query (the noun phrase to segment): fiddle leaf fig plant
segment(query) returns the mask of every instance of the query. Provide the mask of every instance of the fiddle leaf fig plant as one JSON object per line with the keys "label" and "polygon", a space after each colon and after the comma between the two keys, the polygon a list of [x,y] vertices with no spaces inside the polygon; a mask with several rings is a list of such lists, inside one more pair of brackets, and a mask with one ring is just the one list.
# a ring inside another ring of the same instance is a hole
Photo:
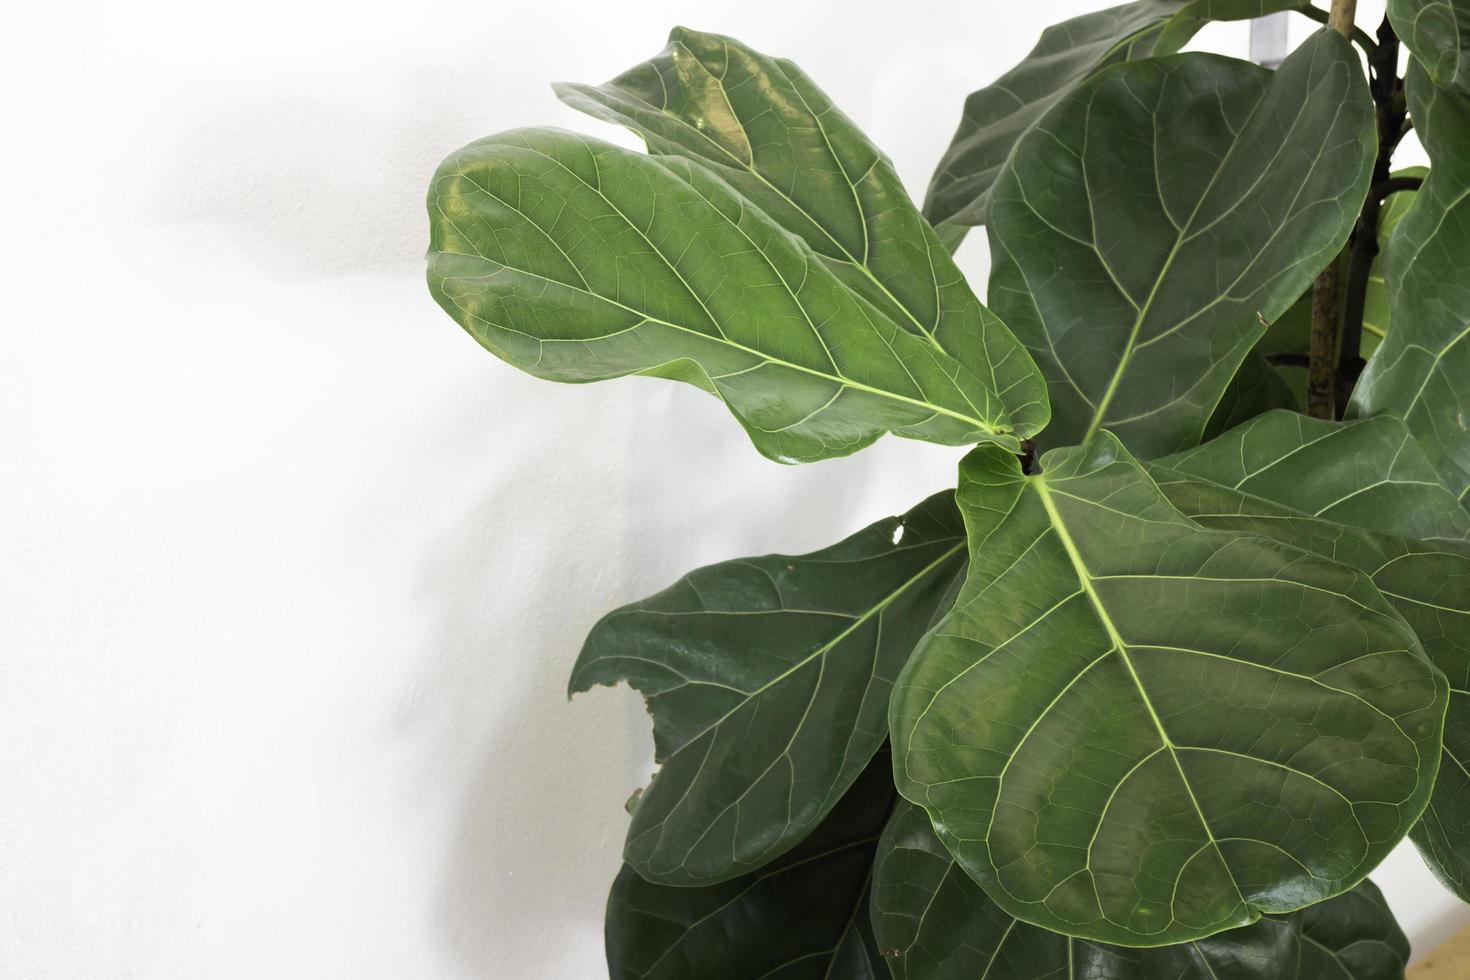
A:
{"label": "fiddle leaf fig plant", "polygon": [[[969,449],[952,488],[812,554],[742,558],[708,566],[600,620],[571,670],[571,692],[626,682],[644,696],[653,721],[655,776],[636,798],[604,925],[613,978],[894,978],[1401,978],[1409,945],[1368,874],[1406,838],[1450,891],[1470,901],[1470,334],[1470,42],[1451,4],[1393,0],[1374,37],[1352,24],[1351,2],[1323,10],[1293,0],[1139,0],[1050,27],[1031,55],[970,97],[920,210],[881,151],[798,66],[719,35],[675,28],[664,51],[602,85],[557,85],[565,103],[642,136],[647,153],[561,130],[524,129],[487,137],[449,156],[429,187],[431,294],[488,351],[535,376],[573,383],[645,374],[693,384],[722,400],[763,456],[792,464],[853,454],[886,434]],[[1326,23],[1275,69],[1181,48],[1204,24],[1289,11]],[[951,257],[971,227],[985,226],[993,259],[984,304]],[[1429,169],[1393,166],[1411,126],[1429,153]],[[1401,77],[1399,32],[1411,56]]]}

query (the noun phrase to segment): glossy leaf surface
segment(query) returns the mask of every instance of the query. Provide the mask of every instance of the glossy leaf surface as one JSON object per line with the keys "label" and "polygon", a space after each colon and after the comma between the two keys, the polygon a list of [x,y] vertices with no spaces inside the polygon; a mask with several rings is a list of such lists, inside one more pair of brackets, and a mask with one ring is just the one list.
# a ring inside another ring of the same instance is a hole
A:
{"label": "glossy leaf surface", "polygon": [[1448,89],[1470,94],[1470,0],[1388,0],[1387,13],[1398,36],[1436,83]]}
{"label": "glossy leaf surface", "polygon": [[[1376,586],[1419,637],[1428,658],[1449,681],[1449,703],[1444,725],[1442,760],[1427,809],[1410,834],[1431,868],[1452,891],[1470,902],[1470,774],[1470,552],[1462,542],[1423,543],[1312,518],[1285,505],[1315,496],[1310,487],[1298,495],[1290,480],[1258,482],[1253,490],[1272,495],[1268,498],[1246,494],[1188,475],[1151,465],[1152,474],[1173,505],[1196,522],[1206,526],[1268,536],[1355,567],[1372,578]],[[1335,467],[1342,494],[1376,483],[1374,471]],[[1391,527],[1396,523],[1389,503],[1377,524]]]}
{"label": "glossy leaf surface", "polygon": [[1393,327],[1369,362],[1354,391],[1349,412],[1360,415],[1392,414],[1404,419],[1453,494],[1464,504],[1470,490],[1470,388],[1464,383],[1470,372],[1470,282],[1465,277],[1466,256],[1470,254],[1470,97],[1435,88],[1421,70],[1411,65],[1407,83],[1412,117],[1432,161],[1429,175],[1391,238],[1388,251],[1389,291]]}
{"label": "glossy leaf surface", "polygon": [[891,719],[898,790],[928,810],[938,834],[962,866],[1007,913],[1045,928],[1127,946],[1190,941],[1332,896],[1360,881],[1419,818],[1433,784],[1447,692],[1444,679],[1426,660],[1418,640],[1363,573],[1262,536],[1202,528],[1182,515],[1110,434],[1102,433],[1088,448],[1047,453],[1039,476],[1023,477],[1014,459],[982,446],[964,460],[957,498],[969,532],[970,568],[954,608],[919,646],[894,691]]}
{"label": "glossy leaf surface", "polygon": [[1194,942],[1148,949],[1113,946],[1065,936],[1019,921],[1004,912],[959,866],[934,834],[924,809],[901,801],[880,842],[874,866],[871,910],[878,944],[896,980],[1075,980],[1276,980],[1294,976],[1300,953],[1298,932],[1293,922],[1267,917],[1254,924]]}
{"label": "glossy leaf surface", "polygon": [[1212,20],[1242,20],[1296,7],[1301,4],[1282,0],[1140,0],[1070,19],[1046,29],[1030,54],[992,84],[968,96],[959,127],[932,180],[925,204],[925,214],[951,243],[957,243],[969,226],[985,224],[992,187],[1017,140],[1053,105],[1102,68],[1125,60],[1176,53],[1200,27]]}
{"label": "glossy leaf surface", "polygon": [[761,870],[718,885],[684,888],[649,883],[626,864],[614,883],[608,902],[605,929],[608,961],[612,980],[750,980],[759,976],[787,980],[885,980],[889,976],[874,942],[867,905],[873,852],[895,799],[886,751],[873,762],[824,823],[795,850]]}
{"label": "glossy leaf surface", "polygon": [[1049,384],[1053,418],[1046,435],[1055,443],[1083,442],[1104,425],[1141,456],[1156,456],[1197,445],[1237,369],[1268,324],[1291,305],[1345,241],[1366,192],[1375,143],[1371,104],[1353,49],[1333,32],[1318,32],[1273,72],[1247,63],[1199,53],[1119,65],[1094,77],[1058,104],[1019,143],[995,189],[989,224],[993,261],[989,300],[1031,351]]}
{"label": "glossy leaf surface", "polygon": [[1335,522],[1416,539],[1464,539],[1470,536],[1470,516],[1439,481],[1437,473],[1400,419],[1387,416],[1352,422],[1331,422],[1288,411],[1273,411],[1250,420],[1200,447],[1158,460],[1159,464]]}
{"label": "glossy leaf surface", "polygon": [[798,236],[845,282],[909,332],[931,341],[982,377],[991,377],[1013,424],[1038,432],[1048,419],[1044,381],[1019,342],[977,299],[933,230],[913,204],[888,159],[795,64],[761,54],[731,38],[676,27],[664,52],[601,86],[562,84],[557,94],[571,106],[641,134],[652,153],[685,156],[707,166],[788,231]]}
{"label": "glossy leaf surface", "polygon": [[430,191],[429,285],[438,302],[492,353],[539,377],[576,383],[643,373],[688,381],[724,399],[763,454],[781,461],[804,461],[852,453],[887,432],[954,445],[995,438],[1009,446],[1032,430],[1011,420],[991,379],[972,374],[930,339],[909,333],[837,277],[814,253],[712,173],[683,158],[648,156],[558,130],[521,130],[481,140],[454,154],[441,166]]}
{"label": "glossy leaf surface", "polygon": [[654,719],[655,755],[661,767],[634,812],[624,857],[644,878],[676,886],[723,881],[759,868],[800,842],[827,814],[887,738],[886,709],[892,683],[918,640],[950,599],[964,560],[964,533],[948,490],[901,517],[884,520],[830,548],[801,557],[771,556],[731,561],[697,570],[660,594],[607,615],[591,632],[570,680],[573,692],[625,680],[644,695]]}

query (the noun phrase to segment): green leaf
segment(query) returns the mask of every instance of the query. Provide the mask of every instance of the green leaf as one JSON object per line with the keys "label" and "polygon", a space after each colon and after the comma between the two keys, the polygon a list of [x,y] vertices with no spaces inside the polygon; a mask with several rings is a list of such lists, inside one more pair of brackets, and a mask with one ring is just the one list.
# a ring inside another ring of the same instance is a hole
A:
{"label": "green leaf", "polygon": [[1104,425],[1140,456],[1162,455],[1198,444],[1233,375],[1268,323],[1285,311],[1342,245],[1364,200],[1376,143],[1372,107],[1356,56],[1344,38],[1324,30],[1302,45],[1276,72],[1212,55],[1191,54],[1119,65],[1095,76],[1058,104],[1019,142],[995,190],[989,225],[993,263],[989,302],[1028,347],[1048,380],[1054,417],[1047,436],[1060,443],[1085,441]]}
{"label": "green leaf", "polygon": [[556,92],[568,105],[641,134],[652,153],[683,156],[707,166],[789,232],[798,236],[843,280],[910,333],[933,341],[979,376],[992,378],[1013,424],[1038,432],[1048,419],[1044,381],[1024,350],[1002,322],[979,303],[943,245],[910,200],[889,160],[794,63],[768,57],[728,37],[675,28],[664,52],[601,86],[560,84]]}
{"label": "green leaf", "polygon": [[1465,0],[1387,0],[1387,14],[1395,31],[1437,85],[1464,93],[1470,93],[1470,3]]}
{"label": "green leaf", "polygon": [[1220,402],[1205,429],[1204,438],[1211,439],[1266,412],[1278,409],[1297,411],[1300,407],[1300,401],[1291,386],[1257,349],[1248,354],[1237,373],[1230,381]]}
{"label": "green leaf", "polygon": [[1447,690],[1413,633],[1363,573],[1261,536],[1202,528],[1182,515],[1110,433],[1101,433],[1088,448],[1049,452],[1038,475],[1023,477],[1015,460],[990,447],[977,448],[962,464],[958,501],[969,537],[969,572],[953,609],[921,643],[893,691],[891,722],[898,790],[927,809],[939,835],[959,863],[1008,914],[1044,928],[1121,945],[1158,945],[1197,939],[1336,895],[1360,882],[1419,818],[1434,783]]}
{"label": "green leaf", "polygon": [[963,237],[969,226],[985,224],[993,185],[1017,141],[1050,108],[1098,70],[1123,61],[1175,53],[1207,22],[1248,19],[1303,5],[1289,0],[1141,0],[1066,20],[1045,30],[1029,55],[992,84],[968,96],[959,127],[929,186],[924,212],[953,248]]}
{"label": "green leaf", "polygon": [[1010,419],[999,391],[940,349],[936,341],[906,332],[841,280],[805,246],[708,170],[681,158],[648,156],[557,130],[521,130],[481,140],[452,155],[440,168],[430,192],[429,283],[437,301],[492,353],[539,377],[576,383],[642,373],[688,381],[724,398],[762,453],[783,461],[805,461],[852,453],[887,432],[951,445],[993,439],[1014,448],[1033,428]]}
{"label": "green leaf", "polygon": [[763,866],[801,841],[822,821],[886,739],[886,709],[893,680],[934,618],[948,607],[964,563],[964,537],[951,492],[945,490],[899,518],[888,518],[827,549],[801,557],[775,556],[737,560],[697,570],[661,594],[609,614],[592,630],[570,680],[573,692],[625,680],[646,696],[653,719],[658,772],[634,813],[624,857],[645,879],[675,886],[725,881]]}
{"label": "green leaf", "polygon": [[[1390,324],[1390,307],[1386,285],[1386,259],[1389,239],[1415,198],[1416,190],[1399,190],[1387,195],[1379,212],[1377,234],[1377,252],[1372,261],[1364,292],[1363,317],[1359,353],[1364,359],[1371,357],[1388,331]],[[1310,355],[1311,313],[1314,289],[1309,285],[1294,304],[1271,324],[1255,349],[1258,354],[1275,359],[1274,367],[1292,392],[1299,406],[1305,399],[1307,380],[1306,362]],[[1339,308],[1344,303],[1349,249],[1339,255]],[[1416,177],[1422,180],[1429,171],[1423,167],[1407,167],[1393,173],[1393,177]],[[1280,363],[1284,355],[1294,355],[1296,363]]]}
{"label": "green leaf", "polygon": [[1298,930],[1291,921],[1267,917],[1254,924],[1194,942],[1144,949],[1115,946],[1077,939],[1020,922],[1002,910],[957,864],[935,835],[924,809],[901,802],[883,833],[875,859],[872,889],[872,914],[878,944],[896,980],[971,980],[984,976],[1018,980],[1272,980],[1294,976],[1300,952]]}
{"label": "green leaf", "polygon": [[[1394,435],[1375,452],[1360,436],[1366,423],[1336,424],[1308,420],[1315,430],[1338,425],[1338,451],[1362,450],[1363,465],[1355,468],[1344,455],[1335,464],[1322,457],[1324,475],[1313,477],[1299,459],[1324,445],[1316,442],[1306,450],[1293,450],[1290,439],[1275,443],[1280,461],[1273,464],[1268,440],[1250,440],[1234,445],[1219,439],[1185,461],[1189,474],[1151,464],[1150,471],[1175,508],[1203,526],[1273,537],[1364,571],[1415,632],[1432,664],[1449,679],[1449,704],[1444,726],[1442,759],[1429,805],[1410,835],[1434,873],[1456,894],[1470,902],[1470,762],[1470,552],[1463,542],[1423,543],[1305,516],[1300,510],[1319,498],[1329,476],[1337,480],[1335,492],[1350,496],[1381,484],[1383,452],[1400,437]],[[1383,500],[1378,518],[1368,509],[1338,516],[1390,530],[1414,526],[1415,518],[1398,510],[1411,505],[1418,491],[1411,484],[1405,493],[1393,493]],[[1246,493],[1201,478],[1229,481],[1241,468],[1227,463],[1231,454],[1247,446],[1248,465],[1261,475],[1241,484]],[[1381,418],[1368,421],[1391,433],[1397,420]],[[1297,479],[1282,474],[1294,469]],[[1403,452],[1413,455],[1412,443]]]}
{"label": "green leaf", "polygon": [[1319,518],[1408,538],[1463,540],[1470,537],[1470,516],[1439,481],[1436,472],[1400,419],[1387,416],[1352,422],[1333,422],[1286,411],[1273,411],[1254,419],[1201,446],[1157,461],[1159,465],[1272,501]]}
{"label": "green leaf", "polygon": [[1470,374],[1470,292],[1464,276],[1466,256],[1470,254],[1470,98],[1434,87],[1420,68],[1411,63],[1407,83],[1412,117],[1431,160],[1431,171],[1390,240],[1387,258],[1393,327],[1370,360],[1353,393],[1349,414],[1367,416],[1387,413],[1404,419],[1451,491],[1463,504],[1470,493],[1470,391],[1463,382]]}
{"label": "green leaf", "polygon": [[1297,977],[1302,980],[1401,980],[1410,955],[1410,945],[1378,888],[1371,881],[1365,881],[1354,890],[1329,901],[1306,908],[1296,915],[1302,935],[1302,957]]}
{"label": "green leaf", "polygon": [[1008,980],[1277,980],[1290,977],[1312,980],[1342,976],[1360,980],[1401,980],[1409,946],[1377,888],[1366,880],[1346,894],[1284,917],[1264,917],[1257,923],[1192,942],[1153,948],[1119,947],[1066,936],[1023,923],[1006,914],[957,865],[934,833],[923,809],[900,801],[877,847],[872,886],[872,912],[877,941],[896,980],[971,980],[984,976]]}
{"label": "green leaf", "polygon": [[712,886],[681,888],[647,882],[626,864],[613,885],[606,912],[607,957],[612,980],[750,980],[759,976],[787,980],[887,980],[889,974],[876,947],[867,910],[873,851],[894,801],[888,752],[879,755],[828,818],[805,842],[775,863],[743,877]]}

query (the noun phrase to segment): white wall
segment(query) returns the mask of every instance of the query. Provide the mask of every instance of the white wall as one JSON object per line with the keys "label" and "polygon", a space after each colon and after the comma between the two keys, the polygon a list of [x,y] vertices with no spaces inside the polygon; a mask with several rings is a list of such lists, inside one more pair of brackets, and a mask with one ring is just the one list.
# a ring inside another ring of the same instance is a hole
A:
{"label": "white wall", "polygon": [[[0,160],[0,773],[0,976],[23,978],[587,978],[601,975],[600,915],[625,820],[620,805],[648,772],[648,723],[632,693],[601,691],[567,705],[562,684],[584,632],[601,612],[660,587],[692,566],[741,554],[817,548],[950,482],[957,453],[891,440],[851,460],[791,469],[762,461],[712,398],[648,379],[577,388],[534,382],[482,352],[429,300],[421,279],[426,181],[439,158],[478,135],[534,122],[613,132],[558,106],[547,85],[554,79],[602,80],[660,48],[673,23],[727,32],[799,61],[888,149],[916,192],[951,134],[963,94],[1020,57],[1043,25],[1091,6],[1084,2],[1009,3],[995,25],[985,3],[744,3],[291,3],[30,4],[8,10],[0,62],[7,144]],[[1404,851],[1380,875],[1417,938],[1438,937],[1465,917]],[[1213,28],[1209,44],[1244,53],[1243,26]],[[965,253],[983,283],[983,247]]]}

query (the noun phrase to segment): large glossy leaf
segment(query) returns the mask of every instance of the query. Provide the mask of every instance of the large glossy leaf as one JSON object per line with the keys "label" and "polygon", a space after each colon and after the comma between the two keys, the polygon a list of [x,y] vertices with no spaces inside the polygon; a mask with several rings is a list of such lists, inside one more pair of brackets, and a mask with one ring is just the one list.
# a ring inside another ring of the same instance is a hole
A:
{"label": "large glossy leaf", "polygon": [[1438,86],[1470,94],[1470,0],[1388,0],[1387,13],[1396,33]]}
{"label": "large glossy leaf", "polygon": [[1268,323],[1287,309],[1346,240],[1366,191],[1375,143],[1372,107],[1351,45],[1333,32],[1320,32],[1294,52],[1275,73],[1251,64],[1200,53],[1118,65],[1090,79],[1050,111],[1019,143],[995,189],[989,224],[993,261],[989,302],[1032,352],[1049,383],[1053,417],[1047,437],[1061,443],[1082,442],[1105,425],[1141,456],[1159,455],[1196,445],[1237,369]]}
{"label": "large glossy leaf", "polygon": [[1333,422],[1286,411],[1274,411],[1248,421],[1198,448],[1158,460],[1159,464],[1335,522],[1395,534],[1406,538],[1463,540],[1470,536],[1470,516],[1439,481],[1435,470],[1401,421],[1388,415],[1354,422]]}
{"label": "large glossy leaf", "polygon": [[[1312,518],[1300,511],[1317,500],[1324,482],[1298,470],[1299,480],[1270,478],[1271,473],[1298,467],[1289,439],[1276,445],[1281,461],[1273,466],[1265,440],[1257,443],[1249,456],[1264,478],[1246,482],[1250,495],[1203,479],[1228,480],[1236,470],[1227,460],[1240,447],[1218,439],[1184,462],[1192,472],[1186,474],[1152,465],[1152,475],[1175,507],[1201,525],[1273,537],[1355,567],[1372,577],[1376,586],[1414,630],[1432,663],[1449,679],[1449,703],[1444,727],[1442,760],[1429,805],[1410,835],[1432,869],[1455,893],[1470,902],[1470,554],[1463,542],[1423,543]],[[1325,472],[1337,481],[1337,492],[1347,496],[1381,484],[1378,466],[1334,465],[1323,460]],[[1379,517],[1367,509],[1350,516],[1367,527],[1398,528],[1415,520],[1401,521],[1398,509],[1414,497],[1412,487],[1404,498],[1384,500]],[[1348,435],[1338,445],[1345,451],[1357,437]],[[1360,442],[1359,447],[1371,461],[1374,452]],[[1386,426],[1396,420],[1376,419],[1371,422]],[[1335,425],[1313,422],[1313,428]]]}
{"label": "large glossy leaf", "polygon": [[1418,67],[1411,65],[1407,83],[1412,116],[1432,162],[1430,173],[1389,242],[1388,266],[1393,328],[1369,362],[1353,394],[1350,413],[1359,415],[1392,414],[1404,419],[1455,496],[1463,503],[1470,494],[1470,390],[1463,381],[1470,375],[1470,286],[1464,273],[1470,249],[1470,97],[1436,88]]}
{"label": "large glossy leaf", "polygon": [[1254,924],[1197,941],[1149,949],[1121,947],[1077,939],[1021,922],[1006,913],[960,868],[932,830],[927,813],[920,807],[901,802],[881,838],[874,866],[871,909],[878,943],[896,980],[1100,980],[1277,980],[1294,976],[1300,953],[1298,930],[1292,921],[1268,917]]}
{"label": "large glossy leaf", "polygon": [[624,857],[648,880],[681,886],[725,880],[758,868],[797,844],[824,818],[886,739],[886,706],[893,681],[921,635],[950,599],[964,560],[963,530],[948,490],[901,517],[883,520],[833,547],[804,556],[771,556],[727,562],[697,570],[661,594],[609,614],[592,630],[570,680],[573,692],[626,680],[649,700],[659,770],[634,812]]}
{"label": "large glossy leaf", "polygon": [[949,243],[956,244],[970,226],[985,223],[992,186],[1016,142],[1050,107],[1103,67],[1126,60],[1175,53],[1209,20],[1243,20],[1303,5],[1291,0],[1141,0],[1077,17],[1046,29],[1029,56],[990,85],[968,96],[959,127],[931,182],[924,211]]}
{"label": "large glossy leaf", "polygon": [[805,842],[775,863],[740,878],[712,886],[684,888],[649,883],[626,864],[613,885],[606,913],[607,957],[612,980],[749,980],[760,977],[788,980],[885,980],[889,975],[876,948],[867,907],[873,852],[894,800],[888,753],[882,752],[826,820]]}
{"label": "large glossy leaf", "polygon": [[964,368],[932,339],[910,334],[837,277],[812,251],[712,173],[683,158],[648,156],[557,130],[522,130],[480,140],[450,157],[441,167],[430,190],[431,244],[428,281],[437,300],[487,349],[525,371],[556,381],[592,381],[639,373],[674,378],[698,385],[724,399],[763,454],[786,462],[849,454],[887,432],[953,445],[994,438],[1011,447],[1033,427],[1012,421],[993,382]]}
{"label": "large glossy leaf", "polygon": [[1202,528],[1181,514],[1113,437],[1104,431],[1086,448],[1054,451],[1042,458],[1042,473],[1026,478],[1004,453],[983,446],[965,458],[957,497],[971,543],[968,575],[953,609],[920,645],[895,686],[891,714],[898,790],[927,809],[941,838],[962,866],[1008,914],[1045,928],[1122,945],[1156,945],[1197,939],[1336,895],[1360,881],[1418,819],[1433,785],[1447,691],[1410,628],[1361,572],[1260,535]]}
{"label": "large glossy leaf", "polygon": [[664,52],[601,86],[565,84],[556,87],[561,98],[572,106],[641,134],[652,152],[690,157],[713,170],[780,225],[801,238],[838,276],[911,333],[931,340],[982,377],[991,377],[1013,424],[1039,430],[1048,419],[1044,381],[1017,340],[976,298],[933,230],[912,203],[888,159],[795,64],[761,54],[731,38],[676,27]]}

